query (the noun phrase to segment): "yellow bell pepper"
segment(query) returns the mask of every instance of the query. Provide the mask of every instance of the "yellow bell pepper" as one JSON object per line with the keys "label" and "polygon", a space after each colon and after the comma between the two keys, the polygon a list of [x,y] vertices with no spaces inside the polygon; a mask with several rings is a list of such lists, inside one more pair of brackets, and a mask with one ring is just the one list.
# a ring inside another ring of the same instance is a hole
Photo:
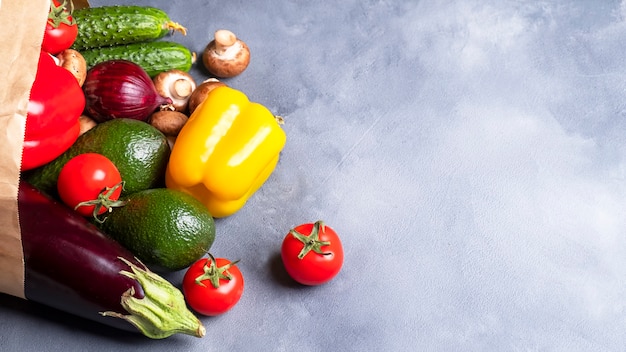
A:
{"label": "yellow bell pepper", "polygon": [[180,132],[174,144],[166,172],[166,184],[168,188],[180,190],[192,195],[203,203],[214,217],[225,217],[231,215],[241,209],[250,197],[260,188],[273,172],[279,159],[279,155],[286,142],[286,136],[275,117],[267,108],[260,104],[252,102],[240,91],[224,86],[212,90],[201,105],[195,110]]}

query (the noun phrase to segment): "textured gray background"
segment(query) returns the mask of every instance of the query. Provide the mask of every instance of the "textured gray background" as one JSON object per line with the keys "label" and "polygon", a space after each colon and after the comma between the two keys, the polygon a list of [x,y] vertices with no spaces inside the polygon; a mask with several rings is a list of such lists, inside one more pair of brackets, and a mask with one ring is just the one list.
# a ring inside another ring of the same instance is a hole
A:
{"label": "textured gray background", "polygon": [[[11,297],[0,296],[0,351],[11,351],[309,351],[623,351],[626,344],[626,178],[626,60],[626,1],[544,1],[478,0],[457,1],[341,0],[334,4],[317,0],[271,1],[150,1],[187,26],[190,34],[171,38],[200,52],[217,28],[231,29],[250,45],[253,60],[245,73],[226,82],[285,118],[288,141],[274,175],[238,214],[218,221],[214,254],[242,260],[240,267],[246,277],[246,290],[239,304],[224,316],[203,319],[208,333],[203,340],[185,336],[153,341],[64,315]],[[295,224],[323,219],[341,234],[346,251],[345,268],[333,282],[319,287],[300,287],[287,279],[277,256],[283,235]],[[201,81],[209,76],[197,68],[193,74]],[[176,274],[169,277],[177,286],[182,275]],[[92,5],[116,3],[92,0]]]}

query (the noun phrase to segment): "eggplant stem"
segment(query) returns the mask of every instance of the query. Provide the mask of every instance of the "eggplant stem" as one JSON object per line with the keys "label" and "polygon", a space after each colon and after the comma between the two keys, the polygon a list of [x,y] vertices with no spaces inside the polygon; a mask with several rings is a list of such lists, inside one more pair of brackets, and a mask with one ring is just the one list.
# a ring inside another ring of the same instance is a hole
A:
{"label": "eggplant stem", "polygon": [[121,257],[117,258],[129,266],[129,271],[121,270],[120,274],[135,280],[142,286],[144,293],[143,299],[134,297],[135,292],[133,286],[121,295],[121,305],[130,314],[125,314],[111,311],[101,312],[100,315],[120,318],[132,324],[146,336],[153,339],[163,339],[177,333],[181,333],[197,337],[202,337],[207,333],[202,323],[187,307],[182,293],[169,282],[160,276],[152,272],[146,267],[142,268]]}

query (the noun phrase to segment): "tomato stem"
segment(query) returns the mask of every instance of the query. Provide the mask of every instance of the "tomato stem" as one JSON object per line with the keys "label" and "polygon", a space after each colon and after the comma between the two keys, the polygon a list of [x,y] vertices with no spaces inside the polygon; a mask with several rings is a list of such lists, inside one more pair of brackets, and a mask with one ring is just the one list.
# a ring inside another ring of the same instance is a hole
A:
{"label": "tomato stem", "polygon": [[83,202],[80,203],[75,206],[75,210],[82,206],[94,206],[93,212],[93,216],[96,221],[101,224],[106,220],[106,216],[102,219],[98,217],[100,212],[103,208],[106,209],[106,212],[111,212],[114,207],[119,207],[124,206],[126,202],[118,200],[111,199],[111,197],[115,191],[119,188],[124,186],[124,180],[111,187],[107,187],[100,193],[96,199]]}
{"label": "tomato stem", "polygon": [[205,263],[203,269],[204,273],[201,275],[195,278],[195,283],[201,286],[206,287],[202,281],[206,280],[210,281],[214,288],[219,288],[219,279],[231,280],[232,276],[227,270],[236,265],[239,261],[239,259],[226,265],[218,267],[215,259],[212,254],[208,253],[209,259]]}
{"label": "tomato stem", "polygon": [[289,233],[305,245],[298,255],[298,259],[302,259],[311,251],[323,255],[329,255],[333,253],[329,252],[323,252],[321,248],[323,246],[327,246],[331,244],[330,241],[320,241],[319,238],[320,228],[323,233],[325,230],[325,224],[320,220],[315,222],[313,228],[308,236],[300,233],[293,229],[291,229]]}
{"label": "tomato stem", "polygon": [[48,18],[48,22],[55,28],[58,28],[62,23],[66,24],[70,26],[75,24],[75,21],[71,15],[73,11],[73,4],[71,0],[69,10],[66,5],[68,0],[65,0],[57,6],[53,0],[50,0],[50,9]]}

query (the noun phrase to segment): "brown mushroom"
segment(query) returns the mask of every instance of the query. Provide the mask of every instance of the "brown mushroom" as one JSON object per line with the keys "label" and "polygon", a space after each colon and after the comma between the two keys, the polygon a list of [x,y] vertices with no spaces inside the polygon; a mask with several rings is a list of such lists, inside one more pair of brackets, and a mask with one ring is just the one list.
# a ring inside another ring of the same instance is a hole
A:
{"label": "brown mushroom", "polygon": [[157,129],[163,133],[164,135],[173,137],[177,136],[180,131],[187,121],[188,119],[187,115],[177,111],[166,110],[162,110],[156,112],[151,115],[150,120],[150,124]]}
{"label": "brown mushroom", "polygon": [[57,60],[58,58],[58,65],[65,68],[73,74],[76,78],[81,88],[86,78],[87,72],[87,65],[85,60],[83,56],[78,51],[71,49],[67,49],[56,55]]}
{"label": "brown mushroom", "polygon": [[228,78],[238,75],[246,69],[250,60],[250,52],[246,43],[237,38],[234,33],[228,30],[221,29],[215,32],[214,39],[208,44],[203,53],[202,58],[203,63],[207,70],[214,75],[221,78]]}
{"label": "brown mushroom", "polygon": [[192,76],[186,72],[174,69],[157,74],[153,79],[154,84],[157,91],[161,96],[170,98],[172,101],[172,105],[176,111],[181,112],[186,111],[189,99],[192,93],[196,88],[196,83]]}
{"label": "brown mushroom", "polygon": [[205,100],[210,91],[220,86],[226,86],[226,84],[214,78],[210,78],[198,85],[191,95],[188,104],[188,108],[189,114],[192,114],[195,109]]}

